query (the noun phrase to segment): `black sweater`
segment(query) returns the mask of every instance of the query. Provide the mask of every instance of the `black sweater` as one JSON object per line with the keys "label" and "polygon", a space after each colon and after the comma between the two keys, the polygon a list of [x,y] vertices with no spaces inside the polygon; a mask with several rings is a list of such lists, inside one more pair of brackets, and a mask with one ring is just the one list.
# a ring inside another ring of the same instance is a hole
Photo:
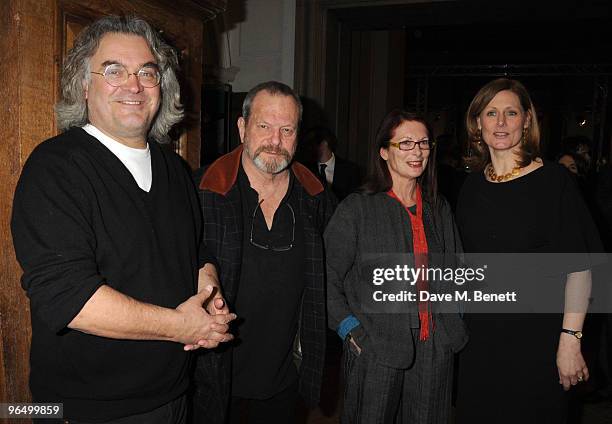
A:
{"label": "black sweater", "polygon": [[181,395],[187,388],[188,355],[179,344],[172,342],[116,340],[86,334],[66,327],[103,283],[137,300],[173,309],[196,292],[198,264],[198,249],[201,221],[197,198],[188,171],[178,156],[150,142],[153,181],[150,193],[141,190],[128,170],[107,148],[80,128],[75,128],[40,144],[27,160],[15,193],[12,222],[12,231],[17,257],[24,271],[22,284],[30,299],[32,324],[31,369],[30,384],[35,402],[64,402],[64,417],[100,421],[151,410]]}

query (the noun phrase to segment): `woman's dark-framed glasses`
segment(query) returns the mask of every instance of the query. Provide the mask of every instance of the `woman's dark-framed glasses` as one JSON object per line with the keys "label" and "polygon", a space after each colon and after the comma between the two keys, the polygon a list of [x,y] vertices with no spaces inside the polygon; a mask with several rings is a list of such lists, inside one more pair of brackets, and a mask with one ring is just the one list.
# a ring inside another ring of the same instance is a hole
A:
{"label": "woman's dark-framed glasses", "polygon": [[287,207],[291,214],[292,221],[291,232],[291,238],[289,242],[276,246],[271,243],[265,243],[256,241],[254,237],[255,219],[257,211],[261,208],[260,206],[263,201],[260,201],[253,212],[251,222],[251,227],[249,240],[251,244],[258,248],[266,250],[270,250],[278,252],[290,250],[293,246],[295,238],[295,227],[296,223],[294,210],[291,205],[287,202],[280,205],[279,209],[285,206]]}
{"label": "woman's dark-framed glasses", "polygon": [[418,143],[420,150],[430,150],[435,146],[435,142],[427,139],[418,141],[408,140],[397,142],[389,142],[390,146],[396,147],[400,150],[405,151],[413,150]]}
{"label": "woman's dark-framed glasses", "polygon": [[130,75],[134,75],[142,86],[148,88],[152,88],[158,85],[161,80],[161,75],[159,70],[156,66],[150,65],[144,66],[135,73],[129,73],[127,69],[121,64],[109,64],[102,73],[91,71],[91,73],[103,76],[106,82],[111,86],[118,87],[124,84],[128,81]]}

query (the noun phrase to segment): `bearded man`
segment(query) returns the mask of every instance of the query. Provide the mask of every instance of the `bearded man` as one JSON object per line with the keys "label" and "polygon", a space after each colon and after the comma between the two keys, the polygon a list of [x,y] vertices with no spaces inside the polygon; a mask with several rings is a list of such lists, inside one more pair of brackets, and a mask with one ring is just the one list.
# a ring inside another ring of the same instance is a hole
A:
{"label": "bearded man", "polygon": [[[300,99],[291,88],[281,83],[272,81],[257,85],[246,96],[238,123],[241,145],[209,166],[201,178],[197,178],[204,223],[204,240],[217,262],[223,293],[230,307],[240,318],[236,327],[237,341],[225,352],[205,352],[198,360],[194,406],[195,422],[223,422],[227,417],[214,414],[229,404],[229,423],[242,422],[246,413],[248,423],[294,423],[296,405],[300,396],[308,405],[318,404],[325,351],[325,320],[324,261],[322,233],[332,213],[333,199],[314,174],[293,159],[296,150],[298,128],[302,111]],[[211,386],[221,387],[220,396],[213,399]]]}

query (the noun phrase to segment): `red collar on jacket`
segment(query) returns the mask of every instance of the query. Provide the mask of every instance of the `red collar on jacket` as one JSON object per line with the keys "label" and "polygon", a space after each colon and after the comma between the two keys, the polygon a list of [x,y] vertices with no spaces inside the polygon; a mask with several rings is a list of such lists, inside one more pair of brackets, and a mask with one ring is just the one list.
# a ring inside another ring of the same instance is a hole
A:
{"label": "red collar on jacket", "polygon": [[[243,149],[242,144],[231,152],[219,158],[208,167],[201,180],[199,186],[200,190],[207,190],[224,195],[235,185],[239,168],[241,161],[241,156]],[[294,161],[291,166],[291,169],[298,180],[310,196],[314,196],[320,193],[324,190],[323,186],[317,177],[307,168],[303,165]]]}

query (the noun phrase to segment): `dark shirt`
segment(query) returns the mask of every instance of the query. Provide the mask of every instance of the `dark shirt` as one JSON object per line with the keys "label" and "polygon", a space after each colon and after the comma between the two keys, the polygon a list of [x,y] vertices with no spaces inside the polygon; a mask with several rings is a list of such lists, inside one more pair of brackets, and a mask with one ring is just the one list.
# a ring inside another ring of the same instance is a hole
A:
{"label": "dark shirt", "polygon": [[[304,287],[303,271],[304,242],[303,227],[298,206],[295,179],[291,172],[289,187],[274,216],[272,227],[269,231],[258,203],[258,193],[251,187],[245,171],[240,167],[238,175],[238,183],[243,203],[243,252],[240,281],[235,308],[240,320],[237,332],[238,340],[233,352],[233,366],[232,395],[245,398],[258,399],[270,398],[297,381],[297,371],[293,361],[293,345],[297,330],[302,295]],[[254,245],[271,247],[266,249]]]}
{"label": "dark shirt", "polygon": [[150,142],[153,183],[148,193],[140,189],[130,173],[116,156],[97,140],[79,128],[74,128],[56,137],[40,144],[26,162],[16,190],[13,210],[12,231],[17,257],[24,271],[22,284],[30,299],[32,328],[30,388],[35,402],[64,402],[64,417],[88,421],[105,421],[152,410],[178,397],[187,389],[189,360],[180,344],[163,341],[125,340],[105,338],[66,328],[70,322],[99,287],[104,284],[137,300],[173,309],[196,292],[198,261],[198,243],[201,225],[198,203],[189,175],[179,157]]}

